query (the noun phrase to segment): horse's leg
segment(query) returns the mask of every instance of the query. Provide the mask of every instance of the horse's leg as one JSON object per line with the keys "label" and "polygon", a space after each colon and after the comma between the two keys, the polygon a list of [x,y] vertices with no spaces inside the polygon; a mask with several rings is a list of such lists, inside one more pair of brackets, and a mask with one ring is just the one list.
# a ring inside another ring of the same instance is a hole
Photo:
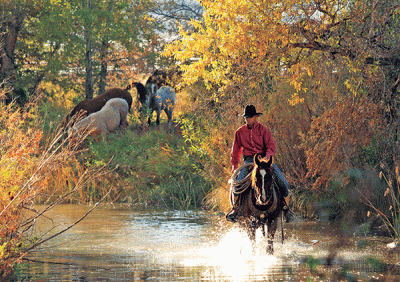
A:
{"label": "horse's leg", "polygon": [[150,127],[151,123],[151,118],[153,114],[153,110],[151,110],[150,112],[149,110],[148,117],[148,124]]}
{"label": "horse's leg", "polygon": [[172,126],[171,125],[172,115],[172,109],[168,109],[170,108],[167,106],[164,111],[165,111],[166,114],[168,119],[168,127]]}
{"label": "horse's leg", "polygon": [[246,229],[247,233],[252,245],[252,252],[254,255],[256,248],[256,229],[252,226],[247,226]]}
{"label": "horse's leg", "polygon": [[156,121],[157,127],[160,123],[160,117],[161,111],[162,110],[158,109],[156,111],[157,118],[156,116]]}
{"label": "horse's leg", "polygon": [[268,236],[267,241],[268,239],[267,253],[272,255],[274,251],[273,244],[275,233],[277,228],[277,224],[278,220],[276,219],[271,221],[268,224]]}
{"label": "horse's leg", "polygon": [[128,116],[122,115],[120,121],[120,126],[122,127],[126,127],[128,126],[127,117]]}

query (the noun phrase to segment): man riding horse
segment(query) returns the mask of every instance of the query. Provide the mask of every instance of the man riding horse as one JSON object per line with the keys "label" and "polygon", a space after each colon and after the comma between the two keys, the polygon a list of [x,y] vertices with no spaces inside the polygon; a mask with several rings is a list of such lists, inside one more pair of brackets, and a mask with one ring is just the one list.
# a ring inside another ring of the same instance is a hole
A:
{"label": "man riding horse", "polygon": [[[251,166],[246,164],[253,164],[254,160],[254,155],[261,154],[265,160],[268,160],[275,155],[275,151],[276,147],[270,131],[267,127],[259,123],[258,122],[258,117],[263,113],[258,113],[254,105],[246,105],[243,116],[245,117],[246,124],[242,126],[236,131],[231,153],[232,173],[233,173],[237,170],[241,154],[243,155],[244,164],[235,181],[241,181],[250,173]],[[242,201],[239,201],[240,194],[236,185],[233,189],[231,197],[232,207],[231,211],[227,213],[226,218],[229,221],[234,222],[238,221],[237,217],[240,209],[239,203]],[[279,168],[273,163],[274,173],[277,180],[277,184],[283,196],[287,198],[289,191],[287,182]],[[285,221],[289,223],[293,215],[286,203],[283,199]]]}

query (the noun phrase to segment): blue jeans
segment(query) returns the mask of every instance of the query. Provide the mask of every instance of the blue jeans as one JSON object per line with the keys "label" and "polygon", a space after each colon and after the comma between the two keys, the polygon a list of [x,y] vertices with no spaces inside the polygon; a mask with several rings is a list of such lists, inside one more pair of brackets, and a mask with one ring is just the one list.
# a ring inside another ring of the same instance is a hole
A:
{"label": "blue jeans", "polygon": [[[283,197],[287,197],[289,192],[289,185],[280,169],[278,167],[274,162],[273,164],[274,174],[276,175],[277,179],[277,184],[283,193]],[[241,180],[243,179],[251,172],[250,167],[244,167],[246,168],[242,169],[237,178],[237,180]],[[253,163],[253,157],[251,156],[244,156],[244,165],[247,164]]]}
{"label": "blue jeans", "polygon": [[[237,177],[237,180],[243,180],[251,171],[249,166],[248,166],[244,168],[243,168]],[[252,159],[245,157],[244,161],[244,165],[248,164],[253,163],[253,159]]]}

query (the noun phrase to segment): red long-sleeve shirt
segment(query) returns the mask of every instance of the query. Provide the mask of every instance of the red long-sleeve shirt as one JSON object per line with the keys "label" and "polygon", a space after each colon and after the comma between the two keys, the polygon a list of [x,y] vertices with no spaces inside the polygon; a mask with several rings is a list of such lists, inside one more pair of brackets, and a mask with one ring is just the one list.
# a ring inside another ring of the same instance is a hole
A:
{"label": "red long-sleeve shirt", "polygon": [[241,152],[245,156],[251,156],[257,153],[265,153],[268,160],[270,156],[275,156],[276,146],[271,133],[269,129],[265,126],[257,122],[256,122],[250,130],[246,124],[242,126],[236,131],[232,148],[231,153],[231,162],[234,168],[237,169],[240,160]]}

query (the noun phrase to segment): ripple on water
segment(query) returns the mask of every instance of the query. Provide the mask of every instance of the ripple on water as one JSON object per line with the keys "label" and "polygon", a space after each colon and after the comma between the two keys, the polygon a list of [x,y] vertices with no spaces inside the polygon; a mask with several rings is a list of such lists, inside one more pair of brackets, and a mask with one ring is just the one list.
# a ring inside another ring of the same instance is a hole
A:
{"label": "ripple on water", "polygon": [[[285,226],[286,240],[281,244],[280,232],[277,232],[274,256],[266,254],[266,243],[261,238],[261,232],[257,232],[257,251],[252,255],[250,241],[244,233],[221,217],[209,212],[136,210],[131,208],[103,206],[97,209],[82,222],[36,251],[30,258],[51,262],[43,264],[24,264],[19,267],[19,280],[36,281],[40,279],[47,281],[142,281],[146,280],[161,281],[257,281],[295,280],[300,268],[309,256],[324,261],[330,253],[329,247],[335,239],[329,231],[308,223],[298,223]],[[66,225],[72,223],[88,210],[88,206],[59,206],[47,216],[53,218],[53,222]],[[342,265],[349,261],[354,262],[371,255],[371,252],[363,252],[355,247],[338,252],[333,262]],[[44,230],[50,225],[43,221],[37,229]]]}

